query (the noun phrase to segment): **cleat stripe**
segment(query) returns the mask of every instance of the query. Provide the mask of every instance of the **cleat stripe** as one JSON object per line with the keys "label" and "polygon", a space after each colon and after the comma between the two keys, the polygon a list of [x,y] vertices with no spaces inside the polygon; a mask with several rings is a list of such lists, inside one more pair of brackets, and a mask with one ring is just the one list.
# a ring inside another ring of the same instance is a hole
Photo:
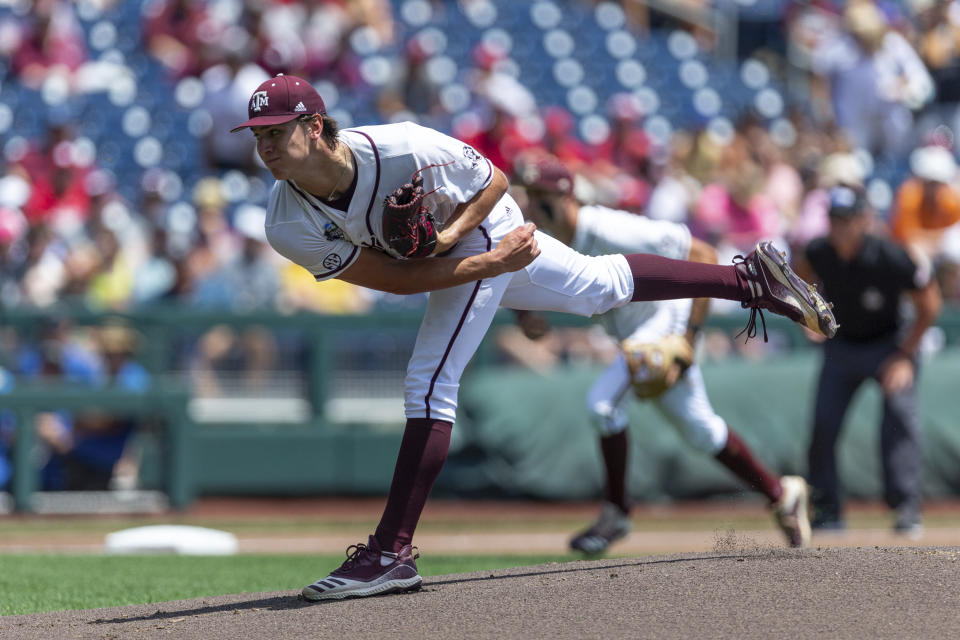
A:
{"label": "cleat stripe", "polygon": [[344,586],[346,583],[340,580],[333,578],[328,578],[329,581],[338,584],[336,585]]}
{"label": "cleat stripe", "polygon": [[332,589],[336,587],[332,584],[324,580],[325,581],[320,581],[320,584],[329,589]]}
{"label": "cleat stripe", "polygon": [[323,593],[324,590],[316,585],[317,584],[311,584],[306,587],[310,589],[318,592],[319,593]]}

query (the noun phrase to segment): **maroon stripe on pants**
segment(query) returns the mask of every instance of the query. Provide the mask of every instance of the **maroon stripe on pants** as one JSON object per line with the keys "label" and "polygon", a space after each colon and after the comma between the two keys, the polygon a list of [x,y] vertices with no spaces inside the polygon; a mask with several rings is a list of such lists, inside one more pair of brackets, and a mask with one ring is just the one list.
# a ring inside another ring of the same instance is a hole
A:
{"label": "maroon stripe on pants", "polygon": [[[463,326],[481,285],[483,280],[478,280],[462,313],[456,329],[450,339],[438,366],[433,375],[426,395],[424,400],[426,409],[426,418],[431,419],[430,399],[433,393],[436,382],[447,359],[455,341]],[[484,236],[486,240],[487,252],[491,249],[492,244],[491,239],[487,231],[481,226],[478,228]]]}

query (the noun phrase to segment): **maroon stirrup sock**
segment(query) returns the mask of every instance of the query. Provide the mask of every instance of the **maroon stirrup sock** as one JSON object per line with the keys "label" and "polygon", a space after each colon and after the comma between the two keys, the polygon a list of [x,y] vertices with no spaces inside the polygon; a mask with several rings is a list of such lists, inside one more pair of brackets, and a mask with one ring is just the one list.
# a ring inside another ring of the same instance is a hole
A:
{"label": "maroon stirrup sock", "polygon": [[738,477],[743,480],[754,489],[762,493],[773,503],[780,499],[782,491],[779,477],[771,472],[755,458],[745,443],[738,437],[736,433],[728,428],[727,445],[714,457]]}
{"label": "maroon stirrup sock", "polygon": [[415,529],[432,487],[447,457],[453,423],[437,420],[408,418],[406,424],[385,509],[375,535],[383,550],[396,553],[406,545],[411,543]]}
{"label": "maroon stirrup sock", "polygon": [[744,302],[751,298],[749,287],[740,277],[734,265],[719,265],[671,259],[652,254],[627,254],[626,258],[634,278],[634,286],[633,301],[645,301],[687,298],[713,298],[726,299]]}

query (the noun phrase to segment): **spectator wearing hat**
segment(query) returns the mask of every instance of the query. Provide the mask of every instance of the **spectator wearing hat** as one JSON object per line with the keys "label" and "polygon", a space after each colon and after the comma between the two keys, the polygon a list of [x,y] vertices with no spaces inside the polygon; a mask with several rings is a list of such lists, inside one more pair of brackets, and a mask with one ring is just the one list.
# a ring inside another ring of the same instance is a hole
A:
{"label": "spectator wearing hat", "polygon": [[865,172],[861,161],[853,154],[845,152],[836,152],[826,156],[816,165],[815,174],[812,178],[812,187],[804,196],[798,218],[789,231],[787,237],[791,247],[803,249],[812,239],[828,234],[829,222],[828,212],[830,204],[829,191],[834,187],[842,185],[854,188],[863,188],[864,177]]}
{"label": "spectator wearing hat", "polygon": [[[871,232],[872,213],[862,190],[839,185],[829,191],[829,233],[810,242],[803,253],[794,254],[798,269],[809,281],[820,281],[824,295],[834,302],[834,311],[840,326],[835,338],[824,343],[824,365],[819,376],[808,456],[815,529],[844,529],[843,498],[836,460],[836,445],[849,404],[858,388],[870,378],[878,382],[883,400],[880,441],[885,503],[896,512],[894,530],[915,537],[921,533],[922,473],[921,430],[917,404],[917,366],[921,338],[939,314],[941,303],[939,291],[925,262],[913,260],[906,250],[891,240]],[[901,294],[907,294],[915,310],[913,322],[905,322],[899,313]]]}
{"label": "spectator wearing hat", "polygon": [[61,74],[69,78],[89,57],[84,41],[83,32],[72,3],[62,0],[38,0],[27,7],[31,10],[23,17],[5,16],[2,22],[5,34],[0,43],[0,54],[11,62],[13,73],[23,85],[38,90],[47,78],[55,74]]}
{"label": "spectator wearing hat", "polygon": [[829,97],[836,123],[846,134],[854,147],[866,149],[875,155],[891,156],[907,150],[912,133],[913,112],[924,106],[933,96],[933,80],[916,51],[902,35],[889,27],[881,10],[870,0],[855,0],[848,3],[843,14],[842,28],[832,37],[827,37],[814,48],[812,64],[816,79],[822,80],[817,87]]}
{"label": "spectator wearing hat", "polygon": [[940,253],[941,240],[945,230],[960,221],[960,194],[956,186],[957,166],[953,153],[944,147],[936,145],[927,145],[914,150],[910,156],[910,167],[912,175],[898,188],[891,216],[891,227],[893,235],[899,242],[912,247],[932,260]]}

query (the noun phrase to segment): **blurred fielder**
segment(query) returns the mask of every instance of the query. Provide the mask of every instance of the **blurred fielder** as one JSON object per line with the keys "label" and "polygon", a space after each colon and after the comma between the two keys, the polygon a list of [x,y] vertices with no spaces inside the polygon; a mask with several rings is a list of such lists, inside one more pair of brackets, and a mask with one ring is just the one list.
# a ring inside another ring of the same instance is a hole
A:
{"label": "blurred fielder", "polygon": [[[620,345],[621,353],[596,380],[586,396],[591,418],[598,431],[606,475],[605,501],[597,521],[570,541],[572,549],[588,553],[600,553],[631,530],[627,490],[628,424],[626,406],[631,396],[651,402],[692,448],[713,456],[731,472],[767,498],[775,518],[791,547],[808,546],[811,530],[807,513],[808,491],[804,479],[794,476],[778,477],[755,458],[748,447],[711,406],[700,370],[693,357],[695,339],[708,311],[708,298],[637,302],[615,308],[599,316],[604,328]],[[652,253],[671,258],[717,263],[715,249],[692,236],[686,226],[603,207],[582,205],[573,194],[574,178],[556,157],[533,153],[520,161],[515,181],[525,187],[529,201],[525,208],[527,217],[544,230],[583,254],[594,255],[628,252]]]}

